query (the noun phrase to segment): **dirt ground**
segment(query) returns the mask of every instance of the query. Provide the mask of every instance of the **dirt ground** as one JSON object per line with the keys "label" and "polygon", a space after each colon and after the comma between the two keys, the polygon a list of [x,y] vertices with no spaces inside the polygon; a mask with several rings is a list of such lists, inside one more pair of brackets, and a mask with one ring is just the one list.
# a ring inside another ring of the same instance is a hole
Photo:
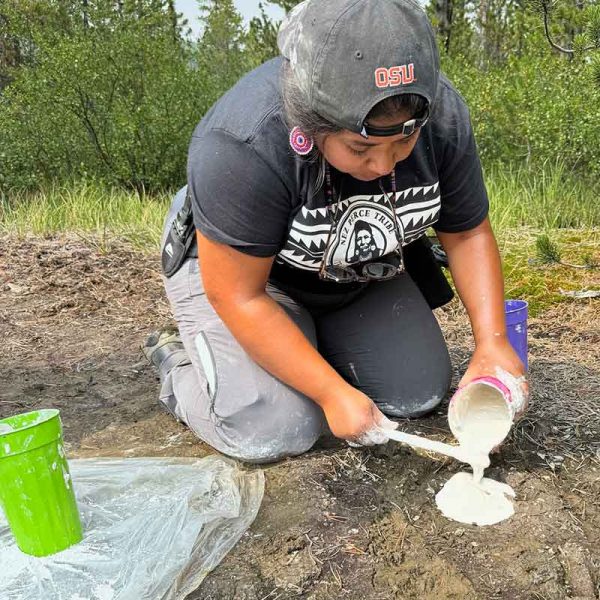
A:
{"label": "dirt ground", "polygon": [[[394,443],[372,449],[351,449],[335,438],[325,438],[308,455],[266,467],[266,494],[257,520],[235,548],[189,599],[279,600],[300,597],[312,599],[474,599],[479,598],[534,599],[599,598],[600,579],[600,304],[589,298],[562,304],[530,320],[530,345],[532,408],[493,461],[489,474],[512,485],[517,494],[515,516],[498,526],[478,528],[449,521],[436,510],[433,496],[460,466],[452,461],[419,455]],[[157,257],[146,255],[115,239],[105,253],[93,239],[73,236],[20,239],[0,236],[0,417],[42,407],[60,408],[70,456],[202,456],[213,452],[157,406],[158,377],[144,361],[138,346],[150,331],[170,322],[168,307],[162,290]],[[470,340],[466,317],[455,301],[437,313],[451,350],[457,376],[468,361]],[[451,442],[443,406],[437,414],[403,424],[404,429]]]}

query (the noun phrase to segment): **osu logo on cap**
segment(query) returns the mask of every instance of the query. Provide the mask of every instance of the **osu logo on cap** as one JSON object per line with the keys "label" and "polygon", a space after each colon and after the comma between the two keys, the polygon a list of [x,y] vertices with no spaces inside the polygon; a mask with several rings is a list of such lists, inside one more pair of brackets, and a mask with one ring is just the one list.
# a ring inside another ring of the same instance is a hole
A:
{"label": "osu logo on cap", "polygon": [[388,68],[382,67],[376,69],[374,73],[376,86],[379,88],[396,87],[396,86],[409,84],[415,81],[414,72],[414,63],[409,63],[411,64],[394,66]]}

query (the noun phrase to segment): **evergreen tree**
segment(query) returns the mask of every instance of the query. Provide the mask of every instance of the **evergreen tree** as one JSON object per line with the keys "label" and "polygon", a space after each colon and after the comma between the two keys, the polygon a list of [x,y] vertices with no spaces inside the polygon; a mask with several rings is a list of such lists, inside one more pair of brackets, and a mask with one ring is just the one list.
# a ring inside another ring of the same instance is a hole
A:
{"label": "evergreen tree", "polygon": [[197,63],[200,74],[206,86],[211,103],[234,84],[253,65],[245,49],[245,34],[242,17],[236,10],[232,0],[210,0],[206,2],[201,2],[200,7],[203,13],[204,29],[197,48]]}
{"label": "evergreen tree", "polygon": [[592,76],[596,84],[600,89],[600,34],[600,3],[596,0],[577,0],[574,5],[570,3],[566,4],[559,0],[530,0],[530,4],[541,13],[546,38],[550,46],[556,51],[570,58],[585,57],[589,56],[589,62]]}
{"label": "evergreen tree", "polygon": [[277,33],[279,23],[274,22],[268,17],[262,4],[259,4],[260,15],[251,19],[246,40],[246,46],[251,58],[252,63],[256,66],[272,58],[276,57],[279,53],[277,45]]}

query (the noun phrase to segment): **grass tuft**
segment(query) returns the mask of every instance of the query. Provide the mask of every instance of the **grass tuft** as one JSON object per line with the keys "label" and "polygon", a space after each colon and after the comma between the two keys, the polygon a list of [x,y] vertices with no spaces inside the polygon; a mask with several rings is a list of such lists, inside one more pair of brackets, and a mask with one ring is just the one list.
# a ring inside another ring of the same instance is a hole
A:
{"label": "grass tuft", "polygon": [[561,255],[557,244],[553,242],[547,234],[542,234],[536,238],[536,248],[539,261],[543,264],[560,263],[561,261]]}

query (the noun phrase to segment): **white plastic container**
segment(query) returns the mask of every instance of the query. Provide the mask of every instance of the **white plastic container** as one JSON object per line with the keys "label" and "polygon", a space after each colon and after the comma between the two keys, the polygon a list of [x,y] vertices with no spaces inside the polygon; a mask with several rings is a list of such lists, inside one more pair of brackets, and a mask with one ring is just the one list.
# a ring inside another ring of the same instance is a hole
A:
{"label": "white plastic container", "polygon": [[509,388],[501,381],[493,377],[484,377],[476,379],[456,391],[449,404],[448,417],[450,429],[461,445],[480,453],[488,453],[494,448],[503,442],[511,428],[516,414],[521,410],[522,406],[517,406],[520,402],[514,398]]}

